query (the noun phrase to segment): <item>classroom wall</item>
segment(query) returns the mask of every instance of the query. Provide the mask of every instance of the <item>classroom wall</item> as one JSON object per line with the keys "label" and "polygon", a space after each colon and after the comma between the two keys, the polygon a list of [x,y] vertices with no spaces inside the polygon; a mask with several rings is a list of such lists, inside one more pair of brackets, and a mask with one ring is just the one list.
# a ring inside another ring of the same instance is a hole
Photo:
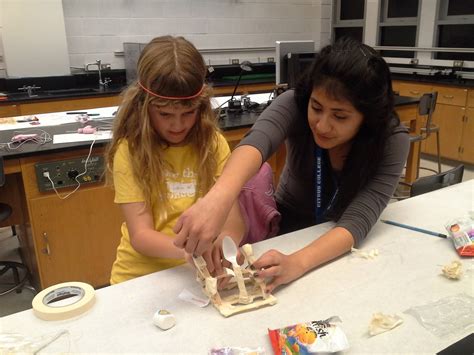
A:
{"label": "classroom wall", "polygon": [[99,58],[106,62],[111,63],[113,68],[124,68],[123,58],[113,52],[123,51],[123,42],[146,43],[156,36],[165,34],[182,35],[192,41],[198,49],[216,49],[215,53],[204,53],[208,64],[229,64],[231,59],[246,59],[252,62],[264,62],[269,57],[274,57],[274,52],[266,50],[255,50],[248,52],[221,53],[217,49],[226,48],[251,48],[274,47],[276,40],[290,40],[313,39],[318,47],[330,38],[330,11],[331,5],[329,0],[153,0],[85,0],[63,0],[64,12],[71,65],[81,67],[83,63],[92,62]]}
{"label": "classroom wall", "polygon": [[[314,40],[316,48],[329,43],[331,27],[331,0],[62,0],[70,65],[77,68],[83,68],[85,64],[101,59],[103,63],[110,63],[113,69],[124,68],[123,43],[128,42],[146,43],[155,36],[167,34],[182,35],[192,41],[198,49],[207,50],[203,55],[209,64],[229,64],[231,59],[249,60],[253,62],[264,62],[275,55],[273,49],[277,40]],[[223,48],[246,49],[241,51],[223,52]]]}

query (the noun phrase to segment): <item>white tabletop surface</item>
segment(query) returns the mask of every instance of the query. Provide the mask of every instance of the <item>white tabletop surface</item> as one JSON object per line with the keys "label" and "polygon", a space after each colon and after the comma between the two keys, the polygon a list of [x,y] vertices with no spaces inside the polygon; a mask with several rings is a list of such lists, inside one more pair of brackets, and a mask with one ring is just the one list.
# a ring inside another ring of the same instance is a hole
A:
{"label": "white tabletop surface", "polygon": [[[102,353],[191,353],[206,354],[211,347],[230,346],[263,347],[269,355],[272,351],[266,329],[275,329],[296,323],[324,319],[336,315],[342,319],[341,326],[349,340],[350,348],[346,353],[435,353],[471,333],[474,329],[459,329],[453,333],[442,337],[437,336],[426,329],[411,315],[404,313],[409,307],[425,305],[448,296],[463,294],[474,296],[473,259],[459,258],[450,240],[439,238],[377,222],[362,246],[362,250],[378,249],[380,255],[371,261],[349,254],[311,272],[285,287],[276,290],[274,294],[278,299],[277,305],[225,318],[211,305],[202,309],[177,298],[182,289],[198,290],[194,271],[187,265],[152,274],[97,291],[95,304],[92,309],[74,319],[59,321],[44,321],[36,318],[30,310],[0,318],[0,334],[18,333],[27,337],[50,335],[61,330],[67,330],[68,334],[60,337],[41,352]],[[465,216],[474,209],[474,179],[464,183],[389,205],[381,217],[445,234],[444,224],[451,219]],[[287,253],[295,251],[331,227],[330,222],[255,244],[254,251],[257,256],[270,247]],[[373,337],[368,336],[368,324],[374,312],[399,315],[405,320],[401,326]],[[167,309],[177,317],[176,327],[164,332],[152,324],[152,316],[157,309]],[[465,273],[460,280],[454,281],[441,276],[441,267],[455,260],[461,260]]]}

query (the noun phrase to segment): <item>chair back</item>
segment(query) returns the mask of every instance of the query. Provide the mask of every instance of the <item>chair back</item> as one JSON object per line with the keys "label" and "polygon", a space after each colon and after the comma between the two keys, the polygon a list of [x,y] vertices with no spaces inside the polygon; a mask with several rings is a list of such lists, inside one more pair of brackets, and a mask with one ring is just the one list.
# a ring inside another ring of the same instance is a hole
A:
{"label": "chair back", "polygon": [[423,116],[427,116],[425,130],[426,128],[426,134],[428,137],[431,132],[430,130],[432,121],[432,117],[436,107],[437,98],[439,93],[435,91],[430,93],[426,93],[421,96],[419,105],[418,106],[418,111],[419,115]]}
{"label": "chair back", "polygon": [[441,173],[420,178],[414,181],[411,187],[410,193],[410,197],[416,196],[452,185],[459,183],[462,181],[464,169],[464,165],[460,163],[460,165],[454,168],[447,171]]}

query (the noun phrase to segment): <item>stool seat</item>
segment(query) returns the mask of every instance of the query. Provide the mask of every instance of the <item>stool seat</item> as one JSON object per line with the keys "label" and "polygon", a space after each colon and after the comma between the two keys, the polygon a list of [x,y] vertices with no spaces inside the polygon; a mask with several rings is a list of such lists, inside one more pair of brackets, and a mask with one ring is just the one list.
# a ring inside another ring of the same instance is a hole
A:
{"label": "stool seat", "polygon": [[433,123],[431,123],[428,128],[426,127],[422,127],[421,130],[422,133],[426,133],[429,130],[430,133],[434,133],[439,132],[440,129],[439,126]]}

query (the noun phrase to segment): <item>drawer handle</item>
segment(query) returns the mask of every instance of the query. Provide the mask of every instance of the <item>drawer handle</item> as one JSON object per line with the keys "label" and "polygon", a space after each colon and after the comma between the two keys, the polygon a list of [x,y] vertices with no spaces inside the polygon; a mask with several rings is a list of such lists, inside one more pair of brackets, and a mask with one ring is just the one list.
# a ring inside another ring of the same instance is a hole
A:
{"label": "drawer handle", "polygon": [[417,91],[410,90],[410,93],[413,94],[417,95],[420,94],[420,93],[421,92]]}
{"label": "drawer handle", "polygon": [[452,95],[443,95],[443,97],[448,99],[452,99],[455,97]]}
{"label": "drawer handle", "polygon": [[44,231],[43,235],[45,246],[46,247],[41,250],[43,254],[48,255],[48,256],[51,255],[48,239],[47,233],[45,232]]}

